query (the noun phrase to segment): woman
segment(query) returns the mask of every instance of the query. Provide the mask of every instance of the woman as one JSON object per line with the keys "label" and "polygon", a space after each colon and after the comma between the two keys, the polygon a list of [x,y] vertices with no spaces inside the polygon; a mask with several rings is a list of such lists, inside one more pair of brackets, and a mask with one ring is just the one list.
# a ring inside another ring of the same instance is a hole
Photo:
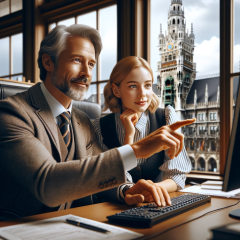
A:
{"label": "woman", "polygon": [[[147,136],[152,132],[165,125],[169,125],[177,121],[176,113],[172,107],[168,106],[164,109],[158,108],[160,99],[154,93],[152,89],[153,79],[153,73],[147,61],[139,57],[129,56],[119,61],[114,68],[112,72],[109,80],[104,89],[105,103],[105,110],[110,109],[113,113],[99,119],[96,119],[93,123],[100,145],[105,150],[135,142]],[[171,192],[184,188],[186,178],[185,174],[191,170],[191,164],[184,147],[177,157],[172,157],[170,151],[166,150],[156,154],[147,159],[137,159],[138,167],[129,171],[130,175],[126,173],[128,180],[136,182],[140,179],[150,180],[154,182],[164,191]]]}

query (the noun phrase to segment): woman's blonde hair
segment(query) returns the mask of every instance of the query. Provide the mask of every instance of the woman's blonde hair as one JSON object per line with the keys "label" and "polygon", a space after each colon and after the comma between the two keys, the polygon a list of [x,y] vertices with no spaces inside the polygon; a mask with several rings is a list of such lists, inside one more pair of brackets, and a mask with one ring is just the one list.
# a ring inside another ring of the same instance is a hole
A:
{"label": "woman's blonde hair", "polygon": [[[120,86],[121,82],[126,78],[131,71],[135,68],[143,67],[148,70],[151,75],[152,79],[152,81],[154,80],[153,75],[152,69],[147,61],[140,57],[133,56],[129,56],[122,59],[117,63],[113,69],[109,80],[104,89],[105,105],[104,111],[105,111],[109,108],[112,112],[120,112],[121,110],[121,99],[116,97],[113,93],[112,89],[112,85],[113,83],[117,85],[118,86]],[[158,107],[160,102],[160,100],[154,92],[153,91],[153,96],[150,104],[148,108],[148,110],[152,113],[154,113]]]}

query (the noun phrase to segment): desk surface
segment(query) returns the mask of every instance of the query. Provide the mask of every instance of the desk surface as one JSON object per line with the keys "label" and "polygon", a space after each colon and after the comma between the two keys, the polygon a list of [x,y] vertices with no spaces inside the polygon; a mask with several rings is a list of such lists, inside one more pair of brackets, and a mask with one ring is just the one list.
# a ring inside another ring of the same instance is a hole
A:
{"label": "desk surface", "polygon": [[[240,203],[233,207],[221,210],[180,226],[166,232],[160,236],[151,239],[171,239],[198,240],[211,239],[211,232],[209,229],[219,226],[227,224],[236,222],[240,222],[240,220],[236,220],[229,217],[228,214],[232,210],[240,208]],[[71,214],[83,217],[105,223],[108,223],[106,216],[116,214],[114,213],[129,209],[131,207],[124,204],[108,203],[99,203],[101,204],[90,205],[82,207],[60,211],[42,214],[24,218],[15,221],[9,222],[0,222],[0,227],[6,226],[33,221],[40,220],[63,215]],[[161,232],[174,226],[197,217],[207,212],[233,204],[238,201],[235,199],[230,199],[218,198],[212,197],[211,203],[208,203],[160,223],[155,225],[151,228],[140,229],[127,227],[127,226],[116,225],[116,226],[123,227],[130,230],[144,234],[146,236],[151,236]],[[171,193],[170,196],[174,197],[179,195],[183,193]]]}

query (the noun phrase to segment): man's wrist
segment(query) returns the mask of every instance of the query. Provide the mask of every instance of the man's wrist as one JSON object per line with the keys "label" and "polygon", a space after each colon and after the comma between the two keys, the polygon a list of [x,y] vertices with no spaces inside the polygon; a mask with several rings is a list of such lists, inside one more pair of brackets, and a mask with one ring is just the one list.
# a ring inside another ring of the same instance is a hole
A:
{"label": "man's wrist", "polygon": [[134,153],[137,159],[142,157],[139,155],[139,149],[140,149],[137,143],[134,143],[130,145],[133,150]]}
{"label": "man's wrist", "polygon": [[131,188],[133,186],[125,185],[122,191],[124,197],[125,199],[125,195],[127,194],[125,194],[127,190]]}

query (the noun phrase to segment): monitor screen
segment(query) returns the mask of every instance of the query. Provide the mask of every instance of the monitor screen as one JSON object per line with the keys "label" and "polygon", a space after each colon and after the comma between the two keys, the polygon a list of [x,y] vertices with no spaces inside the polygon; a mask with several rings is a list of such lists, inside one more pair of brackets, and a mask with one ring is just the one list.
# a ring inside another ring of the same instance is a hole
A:
{"label": "monitor screen", "polygon": [[229,191],[234,190],[240,188],[240,87],[239,78],[238,81],[238,92],[236,101],[235,106],[234,117],[231,135],[228,150],[226,161],[224,176],[223,186],[222,190],[225,191]]}

